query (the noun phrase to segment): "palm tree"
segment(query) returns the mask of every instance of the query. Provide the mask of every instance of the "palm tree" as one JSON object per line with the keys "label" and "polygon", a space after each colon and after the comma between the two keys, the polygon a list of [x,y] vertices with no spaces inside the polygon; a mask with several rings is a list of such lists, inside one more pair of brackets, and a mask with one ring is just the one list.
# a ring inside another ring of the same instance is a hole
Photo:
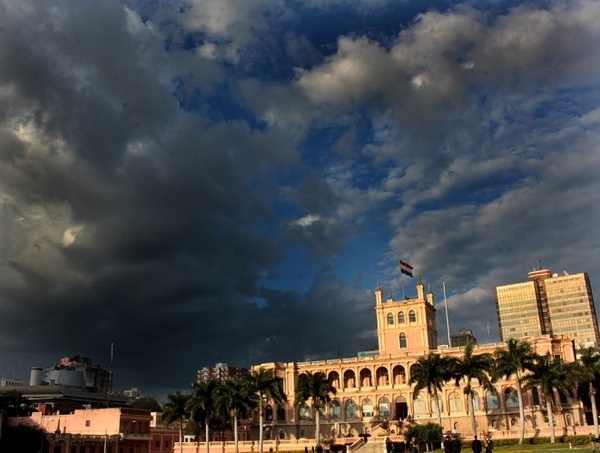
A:
{"label": "palm tree", "polygon": [[443,385],[454,377],[453,373],[455,365],[455,359],[431,352],[426,356],[420,357],[414,365],[410,369],[410,376],[409,385],[416,384],[413,393],[415,399],[418,395],[420,390],[426,388],[431,399],[432,394],[435,401],[436,400],[438,425],[442,426],[440,401],[438,397],[438,391],[442,390]]}
{"label": "palm tree", "polygon": [[167,402],[164,404],[163,413],[161,417],[162,421],[169,425],[178,420],[180,452],[183,453],[183,447],[182,443],[183,437],[183,425],[185,418],[189,416],[189,413],[186,407],[190,396],[179,391],[177,391],[173,394],[169,394],[167,397]]}
{"label": "palm tree", "polygon": [[525,418],[522,394],[522,389],[525,375],[531,367],[535,358],[535,355],[530,344],[523,340],[519,340],[512,338],[506,342],[506,348],[499,348],[494,352],[495,366],[492,371],[494,380],[503,377],[509,379],[514,376],[516,383],[520,421],[519,444],[523,444],[525,429]]}
{"label": "palm tree", "polygon": [[524,377],[525,384],[522,390],[529,390],[534,388],[538,388],[545,399],[549,425],[551,443],[555,443],[555,430],[553,413],[556,405],[555,398],[555,391],[564,396],[570,393],[571,385],[571,377],[574,373],[570,373],[566,364],[560,359],[553,359],[549,353],[544,356],[537,356],[530,368],[531,373]]}
{"label": "palm tree", "polygon": [[286,396],[283,390],[283,383],[282,379],[276,376],[274,370],[268,370],[261,367],[257,369],[253,370],[249,378],[252,391],[258,401],[259,423],[259,453],[263,453],[264,409],[264,401],[271,400],[277,404],[281,404],[287,400]]}
{"label": "palm tree", "polygon": [[488,391],[493,388],[489,374],[492,367],[492,355],[485,353],[473,355],[476,343],[470,340],[466,345],[462,357],[456,359],[454,370],[456,385],[460,387],[460,383],[463,379],[465,383],[463,391],[467,398],[468,411],[471,424],[471,430],[473,435],[477,435],[477,430],[474,411],[474,397],[475,393],[472,387],[471,383],[475,378],[481,386]]}
{"label": "palm tree", "polygon": [[250,416],[255,406],[255,404],[249,379],[247,377],[242,379],[228,378],[225,382],[219,389],[218,395],[219,403],[223,408],[228,417],[233,418],[233,425],[235,448],[235,452],[238,453],[239,451],[238,421],[240,417],[246,418]]}
{"label": "palm tree", "polygon": [[206,449],[206,453],[209,453],[210,431],[210,424],[217,411],[217,405],[218,389],[222,384],[216,379],[211,377],[205,380],[192,382],[192,393],[186,407],[189,412],[192,419],[197,422],[203,422],[205,426]]}
{"label": "palm tree", "polygon": [[295,396],[295,403],[298,407],[310,399],[315,418],[316,429],[315,438],[316,445],[320,444],[320,421],[321,411],[331,400],[330,394],[336,394],[336,389],[333,385],[331,380],[326,377],[325,373],[321,372],[312,373],[308,372],[299,376],[298,385]]}
{"label": "palm tree", "polygon": [[598,349],[591,347],[580,349],[578,356],[579,355],[576,375],[580,386],[587,388],[587,393],[590,399],[594,428],[595,438],[600,437],[598,419],[598,412],[596,402],[596,389],[600,383],[600,352]]}

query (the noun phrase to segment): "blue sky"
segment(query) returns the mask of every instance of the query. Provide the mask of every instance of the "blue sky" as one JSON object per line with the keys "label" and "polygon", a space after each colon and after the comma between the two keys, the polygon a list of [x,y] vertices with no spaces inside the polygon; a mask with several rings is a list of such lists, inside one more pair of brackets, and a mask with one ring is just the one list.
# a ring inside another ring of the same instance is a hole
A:
{"label": "blue sky", "polygon": [[[594,289],[599,285],[600,161],[600,3],[592,1],[458,2],[375,0],[268,0],[108,1],[0,1],[0,377],[27,377],[30,367],[51,365],[64,355],[84,354],[108,368],[110,344],[115,343],[115,387],[136,387],[156,397],[189,386],[198,368],[222,361],[236,366],[352,355],[376,345],[373,291],[379,283],[386,294],[414,296],[418,276],[436,294],[440,343],[447,337],[441,279],[446,281],[451,329],[469,328],[481,342],[498,340],[493,287],[522,280],[539,263],[555,272],[588,272]],[[416,279],[400,278],[398,258],[414,265]]]}

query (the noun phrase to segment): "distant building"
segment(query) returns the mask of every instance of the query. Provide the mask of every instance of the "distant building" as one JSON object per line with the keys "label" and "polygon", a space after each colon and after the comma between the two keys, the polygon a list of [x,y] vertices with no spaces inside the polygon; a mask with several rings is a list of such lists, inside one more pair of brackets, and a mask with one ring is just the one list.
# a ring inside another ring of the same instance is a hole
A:
{"label": "distant building", "polygon": [[248,368],[231,367],[224,363],[216,363],[215,367],[210,368],[206,367],[199,369],[197,373],[197,377],[198,381],[205,381],[211,378],[216,378],[219,382],[223,382],[231,377],[238,379],[243,376],[249,373]]}
{"label": "distant building", "polygon": [[496,287],[496,305],[501,339],[536,337],[542,335],[561,335],[570,337],[574,342],[576,347],[600,346],[600,336],[591,287],[587,273],[557,275],[551,273],[549,269],[540,269],[528,273],[528,281]]}
{"label": "distant building", "polygon": [[5,379],[0,379],[0,387],[5,387],[9,386],[14,387],[19,387],[24,385],[23,381],[19,379],[13,379],[3,378]]}
{"label": "distant building", "polygon": [[98,365],[94,365],[91,359],[77,355],[72,357],[62,357],[55,366],[44,369],[36,366],[31,369],[29,385],[25,385],[21,382],[7,382],[5,386],[0,386],[0,393],[17,391],[34,403],[52,405],[58,401],[67,401],[96,407],[101,406],[125,406],[129,400],[124,396],[115,394],[110,391],[111,387],[112,373]]}
{"label": "distant building", "polygon": [[37,385],[61,385],[82,388],[84,387],[91,391],[102,393],[109,393],[111,389],[111,372],[102,368],[100,365],[94,365],[91,359],[77,355],[72,357],[64,357],[59,360],[58,364],[45,370],[45,377]]}
{"label": "distant building", "polygon": [[139,389],[135,387],[133,387],[133,388],[125,390],[122,392],[125,397],[135,400],[138,399],[143,398],[143,395]]}
{"label": "distant building", "polygon": [[457,333],[451,336],[451,347],[462,347],[466,346],[470,342],[477,343],[477,339],[473,336],[472,330],[468,329],[460,329]]}

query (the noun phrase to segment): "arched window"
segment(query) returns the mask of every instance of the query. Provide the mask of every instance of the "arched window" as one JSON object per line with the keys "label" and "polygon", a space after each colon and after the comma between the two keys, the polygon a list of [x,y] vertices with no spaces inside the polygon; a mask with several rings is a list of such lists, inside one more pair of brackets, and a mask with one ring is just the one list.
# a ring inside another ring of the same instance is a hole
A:
{"label": "arched window", "polygon": [[270,421],[274,420],[273,419],[273,409],[271,405],[267,405],[265,408],[265,420]]}
{"label": "arched window", "polygon": [[394,323],[394,318],[392,313],[388,313],[387,318],[387,324],[389,325],[393,325]]}
{"label": "arched window", "polygon": [[356,419],[357,417],[357,412],[358,408],[355,402],[351,399],[346,402],[345,407],[346,419]]}
{"label": "arched window", "polygon": [[404,384],[406,381],[406,373],[404,367],[400,365],[396,365],[393,369],[393,380],[394,384]]}
{"label": "arched window", "polygon": [[426,413],[426,409],[425,400],[422,394],[417,394],[413,401],[413,413],[416,415],[420,414],[424,414]]}
{"label": "arched window", "polygon": [[510,423],[511,427],[515,427],[518,426],[518,422],[516,418],[511,418]]}
{"label": "arched window", "polygon": [[454,413],[455,412],[459,412],[463,409],[462,408],[459,392],[454,392],[449,395],[449,408],[450,412]]}
{"label": "arched window", "polygon": [[310,418],[310,410],[306,403],[301,403],[303,404],[299,406],[299,419],[302,420],[309,420]]}
{"label": "arched window", "polygon": [[364,398],[362,402],[361,412],[363,417],[373,417],[373,409],[374,409],[372,400],[368,398]]}
{"label": "arched window", "polygon": [[399,347],[402,349],[407,348],[407,341],[406,334],[403,332],[402,331],[399,335]]}
{"label": "arched window", "polygon": [[279,433],[279,439],[281,440],[285,439],[285,432],[282,430],[280,430]]}
{"label": "arched window", "polygon": [[573,420],[573,416],[570,414],[566,414],[566,422],[567,426],[572,426],[574,425]]}
{"label": "arched window", "polygon": [[372,379],[371,370],[367,368],[364,368],[360,370],[360,385],[363,387],[370,387],[372,384]]}
{"label": "arched window", "polygon": [[377,385],[382,385],[380,386],[388,385],[389,383],[388,370],[386,367],[381,366],[376,369],[376,379]]}
{"label": "arched window", "polygon": [[538,389],[534,387],[531,391],[532,391],[532,397],[533,405],[535,405],[539,406],[540,404],[540,399]]}
{"label": "arched window", "polygon": [[355,374],[353,370],[346,370],[344,373],[344,388],[353,388],[356,386],[355,383]]}
{"label": "arched window", "polygon": [[410,310],[409,313],[409,322],[416,322],[416,312],[414,310]]}
{"label": "arched window", "polygon": [[277,420],[280,421],[285,421],[285,408],[281,406],[278,406],[277,411]]}
{"label": "arched window", "polygon": [[330,413],[330,418],[333,419],[340,419],[341,417],[341,407],[339,401],[335,400],[331,400],[329,409]]}
{"label": "arched window", "polygon": [[505,403],[505,407],[508,408],[514,408],[519,407],[517,391],[514,388],[510,387],[504,391]]}
{"label": "arched window", "polygon": [[477,392],[473,392],[472,399],[473,397],[473,410],[476,411],[480,411],[481,409],[481,403],[479,395]]}
{"label": "arched window", "polygon": [[493,391],[490,391],[486,393],[486,405],[488,410],[494,410],[499,408],[499,400],[497,392]]}
{"label": "arched window", "polygon": [[405,323],[405,318],[404,311],[403,313],[402,311],[398,313],[398,323],[401,324]]}
{"label": "arched window", "polygon": [[332,384],[333,387],[337,389],[339,388],[339,373],[336,371],[331,371],[328,376],[328,378]]}
{"label": "arched window", "polygon": [[381,397],[379,401],[378,406],[379,417],[389,418],[391,415],[391,408],[389,399],[385,397]]}

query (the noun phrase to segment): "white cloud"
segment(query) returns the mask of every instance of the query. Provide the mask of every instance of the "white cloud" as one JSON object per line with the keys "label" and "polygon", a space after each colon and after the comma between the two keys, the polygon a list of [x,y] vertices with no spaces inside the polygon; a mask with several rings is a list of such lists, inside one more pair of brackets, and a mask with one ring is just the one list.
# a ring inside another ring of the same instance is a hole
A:
{"label": "white cloud", "polygon": [[291,222],[293,225],[297,225],[303,227],[307,227],[311,225],[316,222],[320,221],[321,217],[317,215],[306,215],[308,216],[303,217],[292,222]]}

